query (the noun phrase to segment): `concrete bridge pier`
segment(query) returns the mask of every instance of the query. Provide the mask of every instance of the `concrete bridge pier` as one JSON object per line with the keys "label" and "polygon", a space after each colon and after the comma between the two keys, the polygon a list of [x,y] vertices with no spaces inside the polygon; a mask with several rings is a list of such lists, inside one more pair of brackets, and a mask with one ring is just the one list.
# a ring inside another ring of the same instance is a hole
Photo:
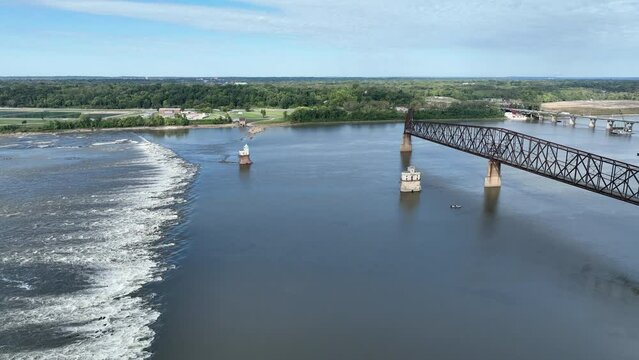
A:
{"label": "concrete bridge pier", "polygon": [[596,127],[596,123],[597,119],[595,118],[590,118],[589,123],[589,125],[587,125],[591,128],[595,128]]}
{"label": "concrete bridge pier", "polygon": [[400,152],[412,152],[412,145],[411,138],[411,134],[407,133],[404,133],[402,143],[400,148]]}
{"label": "concrete bridge pier", "polygon": [[402,172],[401,175],[400,192],[421,192],[421,173],[417,171],[414,166],[409,166],[406,171]]}
{"label": "concrete bridge pier", "polygon": [[569,125],[574,126],[576,125],[576,116],[570,116],[569,121]]}
{"label": "concrete bridge pier", "polygon": [[612,130],[614,126],[614,122],[609,120],[608,122],[607,120],[607,124],[606,129],[608,130]]}
{"label": "concrete bridge pier", "polygon": [[501,162],[491,159],[488,163],[487,177],[485,177],[484,188],[496,188],[501,187]]}

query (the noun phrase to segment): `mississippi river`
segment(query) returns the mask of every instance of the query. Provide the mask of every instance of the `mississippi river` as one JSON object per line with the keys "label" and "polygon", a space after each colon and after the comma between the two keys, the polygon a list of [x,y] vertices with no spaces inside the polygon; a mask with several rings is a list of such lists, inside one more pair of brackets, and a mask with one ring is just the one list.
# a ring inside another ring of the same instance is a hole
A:
{"label": "mississippi river", "polygon": [[[487,160],[414,138],[411,158],[399,156],[402,124],[272,127],[252,139],[241,129],[198,129],[167,132],[124,132],[0,137],[0,358],[19,359],[44,358],[272,359],[635,359],[639,351],[639,213],[638,207],[503,165],[501,190],[483,190]],[[639,137],[608,135],[603,128],[508,122],[494,124],[639,165]],[[422,172],[422,193],[399,195],[399,175],[409,162]],[[254,164],[243,170],[237,165],[237,151],[248,142]]]}

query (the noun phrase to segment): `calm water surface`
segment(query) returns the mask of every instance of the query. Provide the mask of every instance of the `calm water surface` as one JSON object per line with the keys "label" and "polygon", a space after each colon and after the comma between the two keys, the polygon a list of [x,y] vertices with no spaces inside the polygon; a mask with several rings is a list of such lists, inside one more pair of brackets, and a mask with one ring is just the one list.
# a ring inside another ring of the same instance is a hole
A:
{"label": "calm water surface", "polygon": [[[238,130],[200,130],[176,135],[155,133],[150,139],[161,143],[201,169],[194,184],[188,224],[180,230],[187,242],[178,267],[163,284],[164,304],[153,349],[156,359],[194,358],[247,359],[636,359],[639,352],[639,252],[637,207],[508,167],[503,168],[503,187],[497,192],[482,189],[487,160],[416,139],[411,160],[399,156],[402,124],[350,125],[270,129],[249,142],[254,163],[249,170],[239,170],[235,155],[245,136]],[[601,129],[592,132],[583,124],[574,129],[560,125],[513,123],[497,124],[638,164],[639,138],[609,136]],[[399,172],[409,161],[423,172],[423,193],[399,195]],[[463,204],[462,210],[449,209],[450,203]]]}
{"label": "calm water surface", "polygon": [[[272,128],[252,139],[241,129],[204,129],[167,132],[118,133],[0,138],[0,358],[35,358],[292,359],[636,359],[639,352],[639,211],[638,207],[505,166],[501,190],[483,190],[487,160],[414,138],[412,157],[399,156],[402,124],[379,124]],[[582,122],[575,128],[560,125],[509,122],[493,123],[639,165],[639,137],[609,136],[602,127],[592,131]],[[410,163],[423,172],[421,194],[399,194],[399,172]],[[249,169],[239,169],[236,153],[248,141],[254,163]],[[452,203],[464,205],[460,210],[449,209]]]}

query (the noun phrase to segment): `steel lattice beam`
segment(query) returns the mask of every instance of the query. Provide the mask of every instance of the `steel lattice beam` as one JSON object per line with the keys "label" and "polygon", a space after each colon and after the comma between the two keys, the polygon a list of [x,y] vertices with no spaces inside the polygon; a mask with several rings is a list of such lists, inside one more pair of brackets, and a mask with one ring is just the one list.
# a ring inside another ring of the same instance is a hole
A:
{"label": "steel lattice beam", "polygon": [[420,121],[406,120],[405,133],[485,158],[498,161],[504,164],[630,203],[639,205],[639,167],[634,165],[581,150],[502,128]]}

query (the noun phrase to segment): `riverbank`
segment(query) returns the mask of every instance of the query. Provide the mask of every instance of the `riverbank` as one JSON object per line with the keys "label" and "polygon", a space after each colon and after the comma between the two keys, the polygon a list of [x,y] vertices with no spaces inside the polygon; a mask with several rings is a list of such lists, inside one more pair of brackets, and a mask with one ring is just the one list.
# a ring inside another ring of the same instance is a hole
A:
{"label": "riverbank", "polygon": [[49,134],[85,133],[113,132],[114,131],[131,131],[150,130],[154,131],[156,130],[161,131],[186,129],[209,128],[225,128],[238,127],[234,124],[204,124],[200,125],[186,125],[182,126],[176,125],[167,126],[131,127],[105,128],[97,128],[91,129],[85,128],[58,130],[43,131],[45,130],[29,131],[0,132],[0,137]]}
{"label": "riverbank", "polygon": [[[356,121],[358,120],[350,121],[334,121],[322,122],[320,121],[316,122],[294,123],[287,124],[291,126],[322,125],[330,125],[334,124],[338,125],[345,124],[381,124],[398,123],[402,123],[406,120],[403,119],[399,120],[368,120]],[[497,117],[493,118],[483,118],[479,119],[475,118],[467,118],[445,119],[416,119],[413,121],[418,121],[441,122],[443,123],[448,122],[485,122],[502,121],[506,119],[503,117]]]}
{"label": "riverbank", "polygon": [[[92,133],[122,131],[139,131],[143,130],[160,131],[188,129],[227,128],[237,127],[237,124],[202,124],[200,125],[191,125],[151,126],[107,128],[96,128],[92,129],[84,128],[46,131],[42,130],[30,131],[0,132],[0,137],[6,137],[30,135],[53,134],[84,133]],[[249,123],[248,126],[250,135],[254,136],[265,131],[266,129],[274,127],[301,127],[323,125],[366,124],[384,124],[401,123],[405,121],[403,120],[365,120],[359,121],[355,120],[345,121],[324,121],[297,123],[289,122],[275,122],[271,123],[265,122],[255,123],[257,124]],[[498,118],[468,119],[441,119],[419,120],[417,121],[450,122],[484,122],[503,121],[505,118]]]}

